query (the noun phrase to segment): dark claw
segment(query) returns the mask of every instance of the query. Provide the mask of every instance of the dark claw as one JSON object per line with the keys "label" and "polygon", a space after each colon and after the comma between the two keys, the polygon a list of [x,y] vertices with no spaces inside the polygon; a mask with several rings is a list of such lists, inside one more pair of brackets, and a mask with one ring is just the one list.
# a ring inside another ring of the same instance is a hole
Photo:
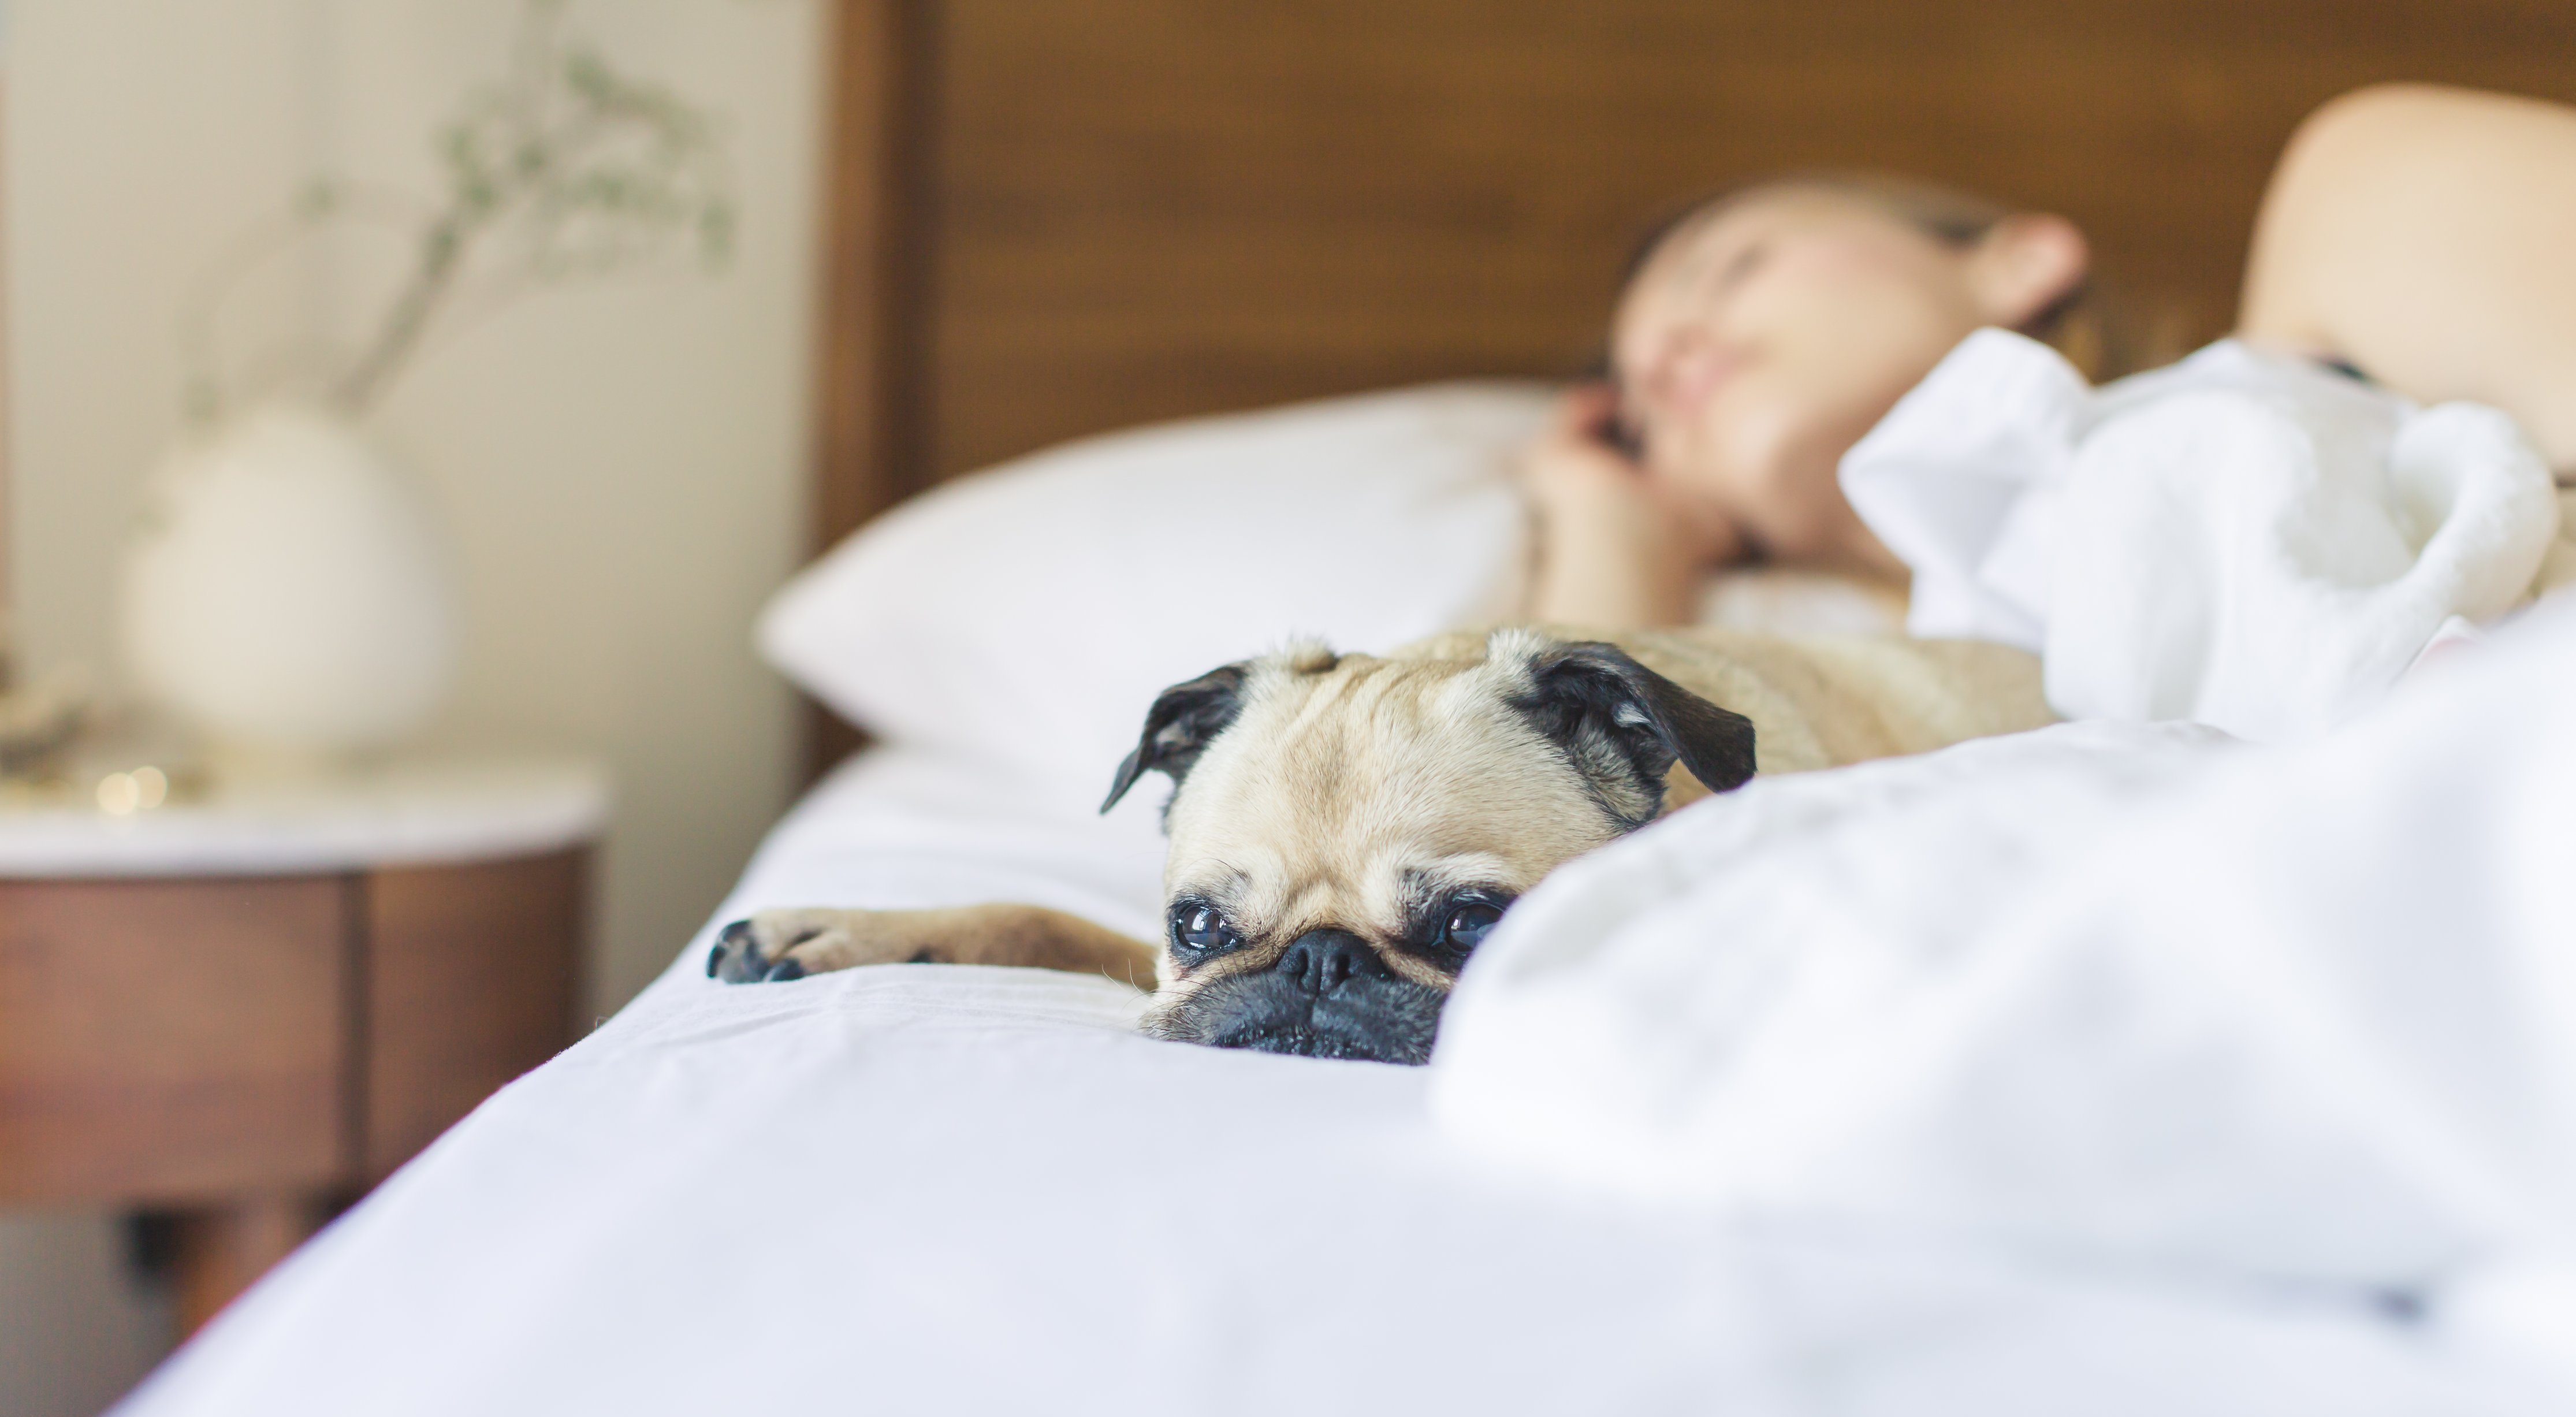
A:
{"label": "dark claw", "polygon": [[758,966],[751,938],[751,922],[745,919],[732,922],[723,927],[710,951],[707,968],[708,976],[731,983],[753,982],[762,977],[752,971]]}
{"label": "dark claw", "polygon": [[[790,981],[804,977],[807,972],[802,963],[783,957],[773,962],[763,963],[752,937],[752,923],[747,919],[728,923],[719,932],[708,959],[708,976],[732,984]],[[812,939],[812,931],[799,939]]]}

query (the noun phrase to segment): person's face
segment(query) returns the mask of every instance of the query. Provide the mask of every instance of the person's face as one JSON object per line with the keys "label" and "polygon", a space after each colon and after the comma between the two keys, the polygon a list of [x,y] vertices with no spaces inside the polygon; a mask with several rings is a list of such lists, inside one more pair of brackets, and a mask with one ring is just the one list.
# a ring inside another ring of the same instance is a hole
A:
{"label": "person's face", "polygon": [[1726,520],[1760,549],[1789,560],[1829,557],[1846,549],[1857,524],[1835,480],[1838,459],[1959,341],[1997,315],[1979,286],[1976,251],[1944,243],[1856,196],[1825,190],[1790,190],[1753,196],[1680,228],[1654,251],[1622,297],[1612,331],[1612,356],[1627,419],[1640,437],[1647,474],[1685,505]]}

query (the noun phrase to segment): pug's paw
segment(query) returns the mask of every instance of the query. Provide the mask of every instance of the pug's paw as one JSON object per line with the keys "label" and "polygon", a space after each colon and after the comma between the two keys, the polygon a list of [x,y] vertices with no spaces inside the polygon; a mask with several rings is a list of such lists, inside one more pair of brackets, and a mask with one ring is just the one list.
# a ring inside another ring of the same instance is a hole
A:
{"label": "pug's paw", "polygon": [[923,958],[923,949],[902,926],[910,912],[801,908],[764,910],[723,927],[708,960],[708,976],[730,983],[777,982],[864,964],[906,962]]}

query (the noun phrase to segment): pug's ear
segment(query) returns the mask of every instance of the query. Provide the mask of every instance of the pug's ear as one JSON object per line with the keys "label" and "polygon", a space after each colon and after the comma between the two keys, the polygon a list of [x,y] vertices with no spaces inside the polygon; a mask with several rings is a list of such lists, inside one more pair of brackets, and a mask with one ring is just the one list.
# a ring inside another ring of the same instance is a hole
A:
{"label": "pug's ear", "polygon": [[1163,690],[1149,710],[1137,747],[1122,761],[1100,811],[1105,814],[1115,806],[1147,770],[1160,770],[1179,786],[1211,740],[1233,723],[1240,710],[1242,688],[1247,679],[1248,663],[1235,663]]}
{"label": "pug's ear", "polygon": [[1749,780],[1755,773],[1755,732],[1750,720],[1715,704],[1651,670],[1607,642],[1548,642],[1530,649],[1527,665],[1533,687],[1514,704],[1541,734],[1564,748],[1615,818],[1630,830],[1647,824],[1661,809],[1666,775],[1676,759],[1713,792],[1729,791]]}

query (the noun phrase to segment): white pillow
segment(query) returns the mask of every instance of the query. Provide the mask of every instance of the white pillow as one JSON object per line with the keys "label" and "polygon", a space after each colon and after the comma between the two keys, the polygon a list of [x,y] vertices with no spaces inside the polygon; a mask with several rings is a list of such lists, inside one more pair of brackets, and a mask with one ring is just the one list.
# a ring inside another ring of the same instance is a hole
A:
{"label": "white pillow", "polygon": [[1545,420],[1550,395],[1538,385],[1458,382],[1171,424],[1071,443],[939,487],[860,529],[782,588],[760,616],[758,644],[771,665],[844,717],[891,741],[971,753],[1029,774],[1051,796],[1096,803],[1161,688],[1306,634],[1344,650],[1380,651],[1447,628],[1508,617],[1520,598],[1528,529],[1510,462]]}

